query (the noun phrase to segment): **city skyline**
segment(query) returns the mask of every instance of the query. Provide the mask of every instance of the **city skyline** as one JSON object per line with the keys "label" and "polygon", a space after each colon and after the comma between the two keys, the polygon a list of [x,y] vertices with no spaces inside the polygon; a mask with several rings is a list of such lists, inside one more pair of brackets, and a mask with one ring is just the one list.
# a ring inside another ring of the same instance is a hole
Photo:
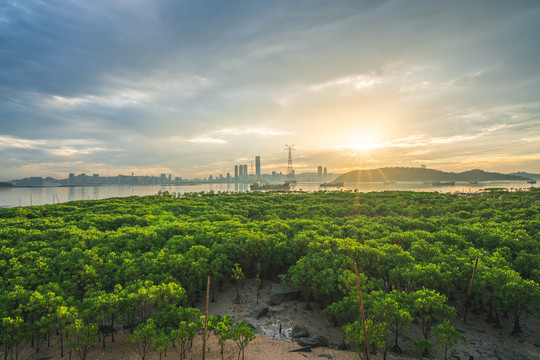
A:
{"label": "city skyline", "polygon": [[[62,182],[62,185],[80,185],[119,184],[132,184],[145,185],[170,183],[213,182],[238,183],[249,183],[255,181],[281,181],[286,180],[289,174],[287,168],[287,172],[272,170],[262,171],[261,162],[261,157],[257,155],[254,159],[249,161],[250,165],[246,164],[236,164],[227,173],[219,173],[212,171],[202,177],[198,177],[188,178],[169,173],[154,174],[146,175],[140,175],[133,172],[131,174],[110,174],[88,173],[84,172],[78,173],[71,172],[55,178],[48,176],[39,176],[27,177],[16,179],[4,180],[18,184],[40,185],[48,178],[53,180]],[[327,167],[324,165],[324,177],[322,174],[323,165],[318,165],[316,169],[306,169],[307,171],[301,174],[312,180],[327,180],[329,176],[338,174],[327,173]],[[295,169],[292,169],[292,178],[296,175]]]}
{"label": "city skyline", "polygon": [[247,164],[260,155],[262,172],[287,171],[287,155],[282,145],[295,143],[294,166],[297,172],[317,171],[317,165],[324,164],[335,173],[396,166],[433,168],[457,172],[476,168],[503,173],[521,172],[540,173],[540,13],[540,2],[527,0],[507,1],[359,1],[353,0],[297,2],[277,1],[140,2],[72,1],[53,0],[45,2],[16,1],[0,3],[0,181],[36,176],[58,177],[72,172],[152,175],[168,173],[190,178],[234,172],[234,164]]}

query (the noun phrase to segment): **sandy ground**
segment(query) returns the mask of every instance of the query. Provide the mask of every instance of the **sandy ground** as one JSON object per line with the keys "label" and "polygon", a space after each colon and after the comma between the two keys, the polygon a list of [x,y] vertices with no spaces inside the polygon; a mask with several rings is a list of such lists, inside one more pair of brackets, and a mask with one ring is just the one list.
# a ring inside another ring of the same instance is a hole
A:
{"label": "sandy ground", "polygon": [[[266,306],[270,298],[271,282],[264,282],[263,287],[259,292],[259,301],[257,301],[255,281],[246,279],[244,287],[240,287],[240,293],[246,301],[242,304],[234,304],[230,299],[236,294],[235,287],[229,284],[222,293],[216,293],[216,303],[210,303],[209,310],[210,315],[224,315],[228,313],[236,320],[244,320],[257,328],[259,332],[268,337],[290,342],[289,333],[296,324],[306,326],[312,335],[322,335],[329,339],[331,348],[336,348],[343,341],[343,331],[332,323],[323,313],[318,304],[312,303],[313,310],[305,311],[305,301],[291,301],[275,306],[268,306],[272,316],[256,320],[252,314],[254,309],[259,305]],[[493,325],[486,322],[486,314],[473,314],[470,310],[466,324],[463,320],[461,312],[453,323],[454,327],[467,337],[467,342],[455,346],[455,355],[462,359],[468,359],[472,356],[476,359],[496,359],[495,350],[496,346],[501,346],[524,354],[532,359],[540,359],[540,316],[538,312],[524,318],[521,323],[523,332],[518,338],[510,335],[514,321],[510,318],[501,318],[503,329],[496,329]],[[420,328],[414,324],[400,339],[400,345],[403,350],[412,347],[414,340],[422,337]],[[442,352],[437,348],[435,353],[437,358],[443,358]],[[280,323],[282,327],[282,335],[278,333]],[[457,308],[463,311],[463,306],[458,304]],[[204,310],[204,304],[200,303],[199,307]]]}
{"label": "sandy ground", "polygon": [[[312,304],[314,310],[308,311],[304,310],[305,303],[301,301],[289,301],[276,306],[269,306],[270,314],[257,320],[253,316],[253,311],[258,305],[267,306],[270,296],[271,283],[265,280],[258,299],[254,280],[246,280],[243,287],[239,288],[243,303],[235,304],[232,300],[237,291],[232,284],[226,284],[222,292],[216,292],[216,302],[209,304],[209,315],[224,315],[228,313],[236,320],[243,320],[253,325],[258,333],[256,339],[247,346],[244,359],[260,360],[265,359],[281,359],[286,360],[318,358],[320,354],[329,354],[332,359],[355,360],[359,359],[359,355],[352,351],[340,351],[335,349],[342,340],[343,334],[339,327],[334,327],[330,320],[326,318],[317,304]],[[525,319],[522,324],[523,332],[520,337],[509,336],[512,326],[512,319],[502,319],[503,329],[496,329],[485,321],[486,314],[477,315],[469,313],[468,325],[458,318],[453,325],[467,337],[467,343],[456,346],[456,354],[461,360],[469,359],[471,355],[476,359],[496,359],[495,346],[503,346],[526,355],[531,359],[540,359],[540,316],[536,314]],[[90,352],[88,359],[110,360],[119,359],[135,360],[140,358],[129,344],[126,344],[127,334],[116,334],[114,343],[107,339],[106,350],[99,344]],[[330,340],[330,348],[317,348],[310,352],[288,352],[300,347],[289,339],[290,332],[295,325],[305,325],[312,335],[322,335]],[[58,346],[54,345],[49,348],[45,348],[35,355],[32,349],[26,349],[20,359],[60,359]],[[207,346],[206,359],[215,360],[221,359],[220,348],[215,337],[211,336]],[[406,350],[420,334],[418,327],[413,326],[408,333],[400,338],[400,346]],[[194,342],[193,349],[187,355],[187,359],[202,359],[202,338],[198,337]],[[226,346],[224,359],[238,359],[238,351],[235,343],[230,340]],[[164,359],[179,359],[179,356],[172,348]],[[159,359],[158,354],[151,354],[147,359],[154,360]],[[389,353],[388,359],[395,360],[402,359]],[[437,352],[436,359],[442,358],[441,353]],[[204,310],[204,302],[197,305]],[[375,359],[383,359],[381,357],[369,357]],[[281,336],[279,330],[281,324]]]}

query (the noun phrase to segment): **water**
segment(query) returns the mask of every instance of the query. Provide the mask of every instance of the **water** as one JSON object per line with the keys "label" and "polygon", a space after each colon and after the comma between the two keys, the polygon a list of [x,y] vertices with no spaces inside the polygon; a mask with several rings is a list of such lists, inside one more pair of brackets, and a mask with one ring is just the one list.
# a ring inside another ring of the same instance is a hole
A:
{"label": "water", "polygon": [[[166,191],[180,193],[208,191],[220,192],[242,192],[249,191],[249,184],[198,184],[196,185],[144,185],[138,186],[116,185],[89,187],[42,187],[28,188],[18,187],[6,188],[0,187],[0,207],[25,206],[49,204],[79,200],[95,200],[116,197],[156,195],[159,191]],[[434,186],[420,182],[399,182],[389,185],[381,183],[346,183],[342,190],[356,190],[360,192],[385,191],[390,190],[440,192],[452,192],[473,193],[486,188],[506,188],[510,190],[525,189],[534,186],[523,181],[486,181],[473,186],[467,182],[458,182],[453,186]],[[318,183],[299,183],[291,187],[291,190],[299,190],[311,192],[321,190]],[[331,187],[326,190],[337,190]]]}

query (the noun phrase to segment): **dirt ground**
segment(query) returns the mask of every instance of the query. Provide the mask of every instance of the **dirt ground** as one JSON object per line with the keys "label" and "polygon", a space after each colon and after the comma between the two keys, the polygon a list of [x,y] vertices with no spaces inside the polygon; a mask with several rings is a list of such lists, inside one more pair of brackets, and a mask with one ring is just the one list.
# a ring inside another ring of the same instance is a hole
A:
{"label": "dirt ground", "polygon": [[[243,303],[235,304],[232,299],[237,292],[232,284],[226,284],[222,292],[216,292],[216,302],[209,304],[209,315],[224,315],[228,313],[236,320],[244,320],[256,328],[257,338],[246,347],[245,359],[259,360],[268,359],[293,360],[319,358],[319,354],[329,354],[332,359],[355,360],[359,359],[359,355],[353,351],[344,351],[336,350],[337,345],[342,342],[343,332],[339,327],[335,327],[316,304],[312,304],[314,310],[308,311],[304,310],[304,301],[288,301],[276,306],[269,306],[269,314],[257,320],[253,315],[253,311],[258,305],[267,306],[270,296],[271,282],[265,281],[258,297],[254,280],[246,280],[243,287],[239,288]],[[455,355],[460,359],[470,359],[470,355],[477,359],[496,359],[495,348],[501,346],[521,353],[532,359],[540,359],[540,317],[537,313],[523,320],[522,324],[523,332],[519,337],[514,337],[509,334],[512,328],[512,319],[502,319],[503,329],[495,329],[492,324],[485,323],[485,314],[478,315],[469,313],[467,325],[460,318],[454,322],[454,326],[467,337],[467,342],[456,346]],[[105,350],[99,343],[90,353],[87,359],[106,360],[124,359],[131,360],[141,359],[126,341],[128,334],[124,333],[115,335],[116,340],[113,344],[108,337]],[[312,335],[322,335],[329,339],[331,345],[327,348],[317,348],[310,352],[288,352],[300,347],[290,340],[290,332],[295,325],[304,325]],[[32,349],[26,349],[19,359],[60,359],[57,344],[49,348],[45,348],[35,355]],[[221,360],[220,348],[215,338],[211,336],[207,345],[206,360]],[[405,350],[421,335],[418,327],[413,326],[408,333],[400,338],[400,346]],[[187,355],[187,359],[202,359],[202,340],[200,336],[194,342],[193,349]],[[230,340],[226,346],[224,359],[233,360],[238,358],[238,351],[235,343]],[[180,359],[179,354],[171,349],[163,359]],[[393,360],[403,359],[394,354],[389,353],[388,359]],[[152,354],[146,359],[155,360],[159,359],[158,354]],[[197,305],[204,311],[204,299]],[[436,351],[436,359],[442,359],[442,353]],[[372,357],[370,359],[382,359],[382,356]]]}

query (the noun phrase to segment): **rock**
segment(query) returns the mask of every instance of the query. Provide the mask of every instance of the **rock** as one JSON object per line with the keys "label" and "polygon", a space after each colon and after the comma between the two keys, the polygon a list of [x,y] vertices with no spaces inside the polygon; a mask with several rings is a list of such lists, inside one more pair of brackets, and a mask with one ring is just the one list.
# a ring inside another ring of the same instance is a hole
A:
{"label": "rock", "polygon": [[298,337],[297,342],[300,346],[304,346],[317,347],[318,341],[312,337],[305,337],[303,338],[299,338]]}
{"label": "rock", "polygon": [[262,306],[257,306],[252,313],[254,318],[258,319],[264,316],[268,313],[268,307]]}
{"label": "rock", "polygon": [[495,352],[497,359],[502,360],[529,360],[531,359],[527,356],[523,354],[501,346],[496,346],[495,351]]}
{"label": "rock", "polygon": [[301,346],[311,346],[312,348],[322,346],[320,347],[325,347],[329,345],[329,340],[324,337],[319,335],[315,335],[317,336],[299,338],[297,339],[297,343]]}
{"label": "rock", "polygon": [[306,346],[304,347],[288,351],[291,352],[311,352],[311,346]]}
{"label": "rock", "polygon": [[330,354],[319,354],[318,357],[321,357],[326,358],[330,360],[332,360],[332,358]]}
{"label": "rock", "polygon": [[310,335],[308,329],[304,326],[295,326],[292,331],[291,335],[295,338],[303,338],[310,337]]}
{"label": "rock", "polygon": [[324,347],[330,346],[329,345],[329,340],[323,336],[319,335],[316,335],[315,338],[318,339],[319,343],[319,346]]}
{"label": "rock", "polygon": [[289,285],[283,284],[273,284],[270,295],[270,305],[278,305],[285,301],[293,300],[297,299],[300,295],[300,290],[296,288]]}

